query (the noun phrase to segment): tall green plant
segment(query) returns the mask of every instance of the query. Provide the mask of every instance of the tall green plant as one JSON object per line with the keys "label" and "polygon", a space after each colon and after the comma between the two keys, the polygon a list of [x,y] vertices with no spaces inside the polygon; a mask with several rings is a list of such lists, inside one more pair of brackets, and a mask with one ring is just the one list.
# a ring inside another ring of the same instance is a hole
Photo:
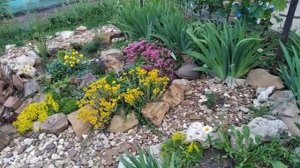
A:
{"label": "tall green plant", "polygon": [[230,76],[235,78],[239,78],[245,75],[250,70],[260,64],[260,57],[264,54],[265,50],[260,49],[261,45],[261,39],[253,34],[249,34],[249,38],[244,26],[240,25],[230,25],[225,23],[222,27],[218,25],[213,23],[207,22],[195,30],[189,30],[188,33],[191,37],[195,43],[196,48],[192,52],[192,50],[185,52],[189,55],[197,60],[203,61],[204,65],[195,69],[196,70],[214,74],[223,80],[227,77]]}
{"label": "tall green plant", "polygon": [[287,48],[281,43],[280,43],[286,62],[286,64],[283,64],[283,63],[279,65],[279,69],[280,75],[283,80],[288,88],[293,91],[294,94],[297,100],[299,106],[300,94],[300,56],[294,46],[291,46],[292,52],[289,52]]}
{"label": "tall green plant", "polygon": [[171,49],[175,51],[184,52],[188,50],[191,44],[191,40],[189,36],[186,31],[188,27],[188,25],[187,21],[184,17],[183,13],[181,13],[178,9],[176,12],[170,13],[165,14],[165,16],[161,18],[160,22],[155,26],[155,31],[156,33],[152,35],[164,42],[164,44],[168,46]]}
{"label": "tall green plant", "polygon": [[138,154],[138,156],[135,156],[131,154],[128,153],[124,156],[126,157],[121,157],[121,161],[126,168],[174,168],[178,167],[176,165],[175,154],[173,153],[171,157],[171,160],[167,161],[168,160],[164,160],[163,163],[154,157],[148,149],[139,149]]}
{"label": "tall green plant", "polygon": [[128,34],[131,38],[136,39],[142,38],[149,39],[150,39],[151,35],[154,31],[155,25],[159,23],[157,22],[160,20],[164,17],[166,13],[170,13],[173,8],[171,1],[166,1],[168,2],[163,1],[153,0],[147,1],[145,2],[143,7],[141,7],[139,3],[135,0],[131,0],[124,2],[119,9],[118,15],[117,16],[114,21],[117,26],[124,32]]}

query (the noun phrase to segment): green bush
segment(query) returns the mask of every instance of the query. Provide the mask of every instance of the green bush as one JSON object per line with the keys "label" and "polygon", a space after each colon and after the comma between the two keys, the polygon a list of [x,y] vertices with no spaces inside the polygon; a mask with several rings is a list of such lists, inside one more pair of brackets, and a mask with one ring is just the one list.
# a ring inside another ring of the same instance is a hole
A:
{"label": "green bush", "polygon": [[189,55],[198,60],[202,61],[205,64],[201,67],[196,68],[196,70],[214,74],[223,80],[227,77],[230,76],[235,78],[239,78],[247,74],[247,72],[261,63],[260,58],[268,49],[261,49],[261,39],[257,35],[251,34],[247,34],[245,27],[240,25],[233,25],[225,24],[222,26],[212,23],[208,22],[200,25],[195,29],[189,29],[188,33],[191,37],[195,43],[196,47],[194,51],[191,50],[186,52]]}

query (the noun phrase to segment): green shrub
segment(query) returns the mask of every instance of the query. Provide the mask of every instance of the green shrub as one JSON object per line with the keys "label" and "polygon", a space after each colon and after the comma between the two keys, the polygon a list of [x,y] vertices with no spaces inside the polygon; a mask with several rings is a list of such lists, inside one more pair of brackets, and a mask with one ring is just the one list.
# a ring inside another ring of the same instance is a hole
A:
{"label": "green shrub", "polygon": [[279,69],[280,75],[283,80],[288,88],[293,92],[299,105],[300,95],[300,59],[299,55],[294,46],[291,46],[292,53],[291,51],[289,52],[287,48],[281,43],[281,48],[283,52],[286,62],[286,64],[283,64],[283,63],[279,65]]}
{"label": "green shrub", "polygon": [[245,27],[240,25],[233,25],[225,24],[222,26],[212,23],[208,22],[201,25],[196,29],[187,31],[195,43],[196,47],[194,51],[189,51],[185,53],[204,63],[205,64],[201,67],[196,68],[196,70],[214,74],[223,80],[227,77],[230,76],[235,78],[239,78],[245,75],[250,70],[260,64],[260,57],[264,54],[266,50],[261,49],[261,39],[256,36],[257,35],[251,34],[247,35]]}
{"label": "green shrub", "polygon": [[183,13],[179,11],[179,9],[171,13],[167,13],[160,19],[159,24],[155,24],[155,33],[153,36],[158,38],[159,39],[164,42],[165,45],[174,51],[184,52],[188,50],[191,44],[191,40],[189,36],[186,31],[188,25],[187,21],[184,17]]}

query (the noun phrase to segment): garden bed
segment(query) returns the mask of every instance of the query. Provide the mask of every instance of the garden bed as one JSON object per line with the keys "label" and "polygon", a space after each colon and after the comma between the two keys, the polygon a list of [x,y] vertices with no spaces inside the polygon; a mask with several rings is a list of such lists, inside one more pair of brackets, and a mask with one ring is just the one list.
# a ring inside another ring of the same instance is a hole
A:
{"label": "garden bed", "polygon": [[[230,23],[194,22],[186,16],[177,2],[147,2],[143,8],[136,1],[117,4],[122,6],[112,24],[93,29],[81,26],[73,30],[58,32],[49,37],[42,31],[35,32],[35,38],[22,47],[7,44],[5,53],[0,59],[1,68],[0,75],[0,132],[5,138],[0,140],[0,167],[99,167],[138,168],[152,164],[155,168],[230,167],[283,167],[299,167],[300,110],[298,108],[299,90],[299,61],[297,53],[300,48],[300,37],[292,32],[287,45],[280,44],[285,57],[285,62],[278,62],[278,76],[270,73],[275,48],[268,33],[257,33],[257,29],[266,29],[265,25],[270,17],[263,15],[265,21],[249,28],[235,20]],[[244,23],[254,23],[251,13],[245,12],[247,19],[239,18]]]}

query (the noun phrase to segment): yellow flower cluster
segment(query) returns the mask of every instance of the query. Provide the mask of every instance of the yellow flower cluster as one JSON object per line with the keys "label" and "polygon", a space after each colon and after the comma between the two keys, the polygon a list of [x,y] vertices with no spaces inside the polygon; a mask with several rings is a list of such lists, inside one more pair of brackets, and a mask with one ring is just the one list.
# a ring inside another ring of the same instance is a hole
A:
{"label": "yellow flower cluster", "polygon": [[171,136],[171,140],[174,142],[180,141],[181,142],[185,141],[186,137],[187,136],[183,133],[181,132],[176,132]]}
{"label": "yellow flower cluster", "polygon": [[170,79],[167,77],[163,77],[159,76],[159,71],[158,69],[154,69],[150,71],[146,71],[146,70],[140,67],[136,67],[138,68],[132,69],[129,71],[130,79],[128,79],[125,77],[123,77],[123,79],[132,80],[137,80],[138,86],[144,93],[145,96],[147,95],[149,97],[145,97],[145,100],[146,101],[152,101],[158,99],[165,91],[165,89]]}
{"label": "yellow flower cluster", "polygon": [[[132,69],[127,73],[123,73],[121,77],[114,80],[104,77],[94,82],[84,89],[85,93],[84,97],[78,102],[80,107],[84,107],[79,110],[78,116],[85,121],[90,123],[96,128],[101,128],[108,123],[113,112],[121,108],[120,112],[121,111],[130,112],[135,106],[151,101],[155,100],[160,97],[163,93],[170,79],[166,77],[160,77],[158,73],[159,71],[155,69],[149,72],[142,68],[138,67],[133,69]],[[88,106],[92,106],[93,109],[85,107]]]}
{"label": "yellow flower cluster", "polygon": [[77,51],[73,50],[66,52],[66,55],[64,57],[64,64],[69,66],[72,67],[73,67],[79,63],[81,63],[79,62],[83,59],[83,55],[78,53]]}
{"label": "yellow flower cluster", "polygon": [[123,94],[121,95],[124,97],[124,101],[130,105],[133,106],[135,104],[136,100],[140,98],[140,96],[142,96],[145,94],[138,88],[135,88],[131,89],[127,89],[127,91]]}
{"label": "yellow flower cluster", "polygon": [[33,122],[36,121],[42,122],[46,120],[48,116],[48,112],[51,108],[52,109],[56,112],[58,112],[59,108],[59,105],[55,101],[53,98],[52,94],[47,94],[44,101],[40,102],[33,103],[27,106],[21,113],[17,118],[17,119],[13,124],[13,125],[18,131],[19,132],[23,134],[32,129],[33,125]]}
{"label": "yellow flower cluster", "polygon": [[199,152],[200,151],[199,146],[198,144],[197,146],[197,143],[193,141],[191,142],[190,143],[187,148],[187,150],[186,148],[187,153]]}
{"label": "yellow flower cluster", "polygon": [[91,123],[94,127],[95,128],[101,128],[106,124],[109,122],[111,115],[116,109],[117,105],[117,101],[121,98],[120,95],[120,91],[121,85],[116,82],[117,81],[112,81],[112,83],[109,83],[106,77],[105,77],[96,81],[88,86],[88,88],[84,88],[85,93],[84,98],[80,100],[79,105],[80,107],[84,107],[79,110],[79,118],[81,118],[86,122],[87,122]]}

